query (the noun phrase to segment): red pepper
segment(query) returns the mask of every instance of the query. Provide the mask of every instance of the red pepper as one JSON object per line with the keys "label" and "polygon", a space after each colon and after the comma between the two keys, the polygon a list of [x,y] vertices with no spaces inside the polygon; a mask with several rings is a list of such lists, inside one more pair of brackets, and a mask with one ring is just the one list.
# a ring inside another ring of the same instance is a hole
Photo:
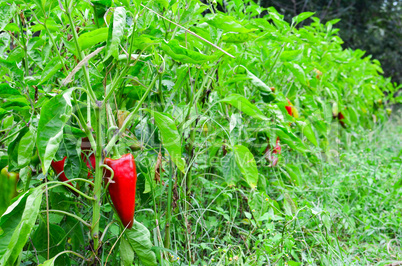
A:
{"label": "red pepper", "polygon": [[271,152],[271,148],[269,142],[269,137],[268,140],[268,144],[265,150],[266,160],[270,162],[271,162],[271,167],[272,167],[276,166],[278,161],[278,157],[273,155],[276,154],[280,154],[281,152],[280,140],[279,137],[277,137],[276,141],[276,145]]}
{"label": "red pepper", "polygon": [[[67,157],[66,156],[60,161],[54,161],[54,159],[51,163],[51,165],[54,171],[60,180],[60,181],[64,181],[62,182],[68,181],[68,179],[65,174],[64,171],[64,164]],[[77,196],[78,196],[78,193],[75,191],[71,191]],[[70,181],[68,184],[72,186],[74,186],[73,185]]]}
{"label": "red pepper", "polygon": [[91,149],[91,145],[88,138],[87,137],[82,139],[81,150],[82,152],[81,157],[83,161],[86,165],[88,169],[88,173],[87,178],[92,179],[93,177],[91,173],[95,168],[95,156],[93,152],[91,155],[92,150]]}
{"label": "red pepper", "polygon": [[344,116],[340,111],[338,114],[339,115],[333,115],[333,118],[336,119],[336,117],[343,128],[346,128],[346,125],[344,121],[345,117]]}
{"label": "red pepper", "polygon": [[84,153],[82,153],[81,156],[82,159],[85,163],[88,169],[87,179],[93,179],[92,171],[94,171],[95,167],[95,155],[93,154],[90,155],[88,159],[87,155]]}
{"label": "red pepper", "polygon": [[[115,160],[110,158],[105,158],[105,164],[109,166],[114,172],[113,182],[110,182],[108,189],[111,199],[116,210],[124,226],[128,228],[132,228],[135,208],[135,200],[136,186],[137,176],[135,163],[134,158],[132,154],[125,154],[120,158]],[[111,177],[111,173],[109,170],[105,170],[106,172],[106,177]]]}
{"label": "red pepper", "polygon": [[286,109],[289,115],[292,116],[292,106],[291,102],[287,99],[289,105],[284,107],[286,108]]}
{"label": "red pepper", "polygon": [[280,140],[279,137],[277,137],[275,149],[274,147],[273,152],[275,154],[280,154],[281,152]]}

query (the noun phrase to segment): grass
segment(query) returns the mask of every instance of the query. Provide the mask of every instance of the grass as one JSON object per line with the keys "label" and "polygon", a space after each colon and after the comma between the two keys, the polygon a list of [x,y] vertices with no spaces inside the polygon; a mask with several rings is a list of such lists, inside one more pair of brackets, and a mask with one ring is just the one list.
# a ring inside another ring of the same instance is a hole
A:
{"label": "grass", "polygon": [[[175,226],[177,233],[173,238],[173,244],[180,259],[175,258],[175,264],[189,264],[190,255],[193,265],[383,265],[402,260],[401,240],[402,204],[401,198],[402,188],[400,152],[402,148],[402,120],[396,117],[372,130],[362,130],[357,133],[335,130],[330,141],[331,148],[330,157],[311,165],[302,158],[292,158],[290,153],[283,152],[282,160],[290,162],[299,167],[301,184],[293,187],[280,173],[280,168],[271,170],[266,186],[266,192],[226,187],[201,177],[197,179],[197,187],[201,188],[194,196],[188,218],[192,229],[186,228],[184,220],[177,220]],[[191,243],[186,243],[186,235],[190,237]]]}

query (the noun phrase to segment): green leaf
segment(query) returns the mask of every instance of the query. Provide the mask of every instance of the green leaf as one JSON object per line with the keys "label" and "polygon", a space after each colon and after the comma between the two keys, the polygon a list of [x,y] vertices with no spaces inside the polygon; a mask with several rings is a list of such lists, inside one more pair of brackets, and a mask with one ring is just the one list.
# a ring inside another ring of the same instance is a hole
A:
{"label": "green leaf", "polygon": [[304,12],[300,14],[295,17],[292,18],[292,22],[293,24],[295,23],[297,24],[305,20],[315,14],[315,12]]}
{"label": "green leaf", "polygon": [[0,258],[2,258],[7,251],[9,242],[21,219],[27,199],[31,192],[27,192],[22,195],[12,204],[8,207],[6,212],[1,216],[0,221],[0,228],[2,228],[3,232],[0,236]]}
{"label": "green leaf", "polygon": [[154,111],[148,110],[155,119],[155,122],[159,129],[162,139],[163,146],[166,148],[170,155],[172,160],[176,165],[180,171],[185,172],[185,162],[182,157],[181,148],[181,140],[180,135],[174,122],[171,118],[164,114]]}
{"label": "green leaf", "polygon": [[240,177],[241,173],[236,163],[236,160],[234,152],[230,151],[223,159],[222,164],[222,169],[223,175],[228,186],[235,186],[238,181]]}
{"label": "green leaf", "polygon": [[82,50],[89,48],[101,42],[105,42],[108,38],[108,33],[109,29],[105,27],[104,28],[100,28],[92,31],[81,34],[78,39],[78,42]]}
{"label": "green leaf", "polygon": [[244,68],[246,71],[247,77],[255,87],[261,91],[268,92],[268,93],[272,93],[272,92],[271,88],[267,85],[250,71],[244,66],[240,65],[240,67]]}
{"label": "green leaf", "polygon": [[280,137],[281,142],[285,143],[286,144],[291,148],[300,152],[304,153],[309,151],[309,150],[300,139],[301,138],[296,137],[293,133],[289,131],[284,127],[278,124],[275,127],[277,128],[271,128],[271,133],[273,132],[278,136]]}
{"label": "green leaf", "polygon": [[63,65],[60,61],[58,57],[54,57],[51,61],[47,63],[41,74],[41,79],[38,85],[40,85],[44,83],[51,78],[61,69]]}
{"label": "green leaf", "polygon": [[54,266],[55,260],[56,260],[58,256],[56,256],[50,259],[45,261],[44,263],[38,265],[41,266]]}
{"label": "green leaf", "polygon": [[164,42],[162,42],[161,48],[170,56],[175,60],[181,62],[185,63],[200,64],[204,63],[208,61],[214,61],[219,57],[215,56],[210,56],[202,54],[201,53],[190,50],[180,45],[178,40],[174,39],[169,42],[170,43]]}
{"label": "green leaf", "polygon": [[68,157],[67,158],[64,167],[64,171],[67,178],[70,179],[77,178],[79,175],[81,167],[81,163],[80,156],[77,150],[77,145],[78,141],[72,136],[74,135],[65,135],[65,137],[63,143],[64,147],[63,147],[67,154],[63,155]]}
{"label": "green leaf", "polygon": [[63,129],[66,123],[70,118],[72,112],[71,97],[72,89],[70,89],[65,91],[65,92],[54,97],[44,104],[41,111],[38,127],[37,138],[38,153],[41,160],[43,174],[46,174],[62,140],[63,134]]}
{"label": "green leaf", "polygon": [[238,145],[234,146],[234,151],[236,159],[237,164],[242,174],[246,181],[250,186],[251,188],[255,188],[257,186],[258,180],[258,171],[256,163],[253,155],[249,150],[248,148],[242,145]]}
{"label": "green leaf", "polygon": [[[50,248],[49,253],[50,257],[53,257],[65,250],[66,237],[66,233],[63,228],[57,225],[53,224],[49,224],[49,232],[45,222],[41,221],[38,228],[35,231],[32,236],[32,240],[33,244],[38,251],[38,253],[44,257],[46,257],[47,253],[47,248],[48,242],[47,244],[48,231],[49,233],[49,246]],[[62,257],[58,261],[60,266],[62,263]],[[67,256],[62,256],[65,257]]]}
{"label": "green leaf", "polygon": [[155,254],[151,249],[152,247],[152,243],[150,239],[150,233],[148,229],[143,225],[135,220],[133,226],[131,229],[125,231],[125,235],[130,245],[138,257],[144,265],[149,266],[157,265],[157,262]]}
{"label": "green leaf", "polygon": [[295,60],[302,57],[303,53],[299,53],[301,52],[298,50],[294,50],[292,51],[283,51],[280,56],[281,61],[286,62]]}
{"label": "green leaf", "polygon": [[228,103],[235,107],[241,111],[254,118],[261,120],[268,120],[268,119],[255,105],[250,102],[244,97],[242,95],[236,94],[231,94],[231,95],[227,97],[220,101],[223,102]]}
{"label": "green leaf", "polygon": [[7,5],[2,5],[0,11],[0,31],[2,31],[10,21],[13,17],[15,13],[16,9],[16,8],[15,4],[9,5],[5,4]]}
{"label": "green leaf", "polygon": [[234,18],[228,15],[216,14],[216,15],[206,21],[209,24],[215,27],[224,31],[225,32],[229,32],[248,33],[253,31],[256,29],[248,29],[244,27],[241,23]]}
{"label": "green leaf", "polygon": [[[38,265],[41,266],[54,266],[55,264],[56,259],[61,255],[66,254],[64,253],[72,252],[70,251],[63,251],[56,255],[52,258],[48,260],[47,260],[41,264]],[[64,263],[60,263],[60,261],[57,262],[59,263],[55,265],[67,265]]]}
{"label": "green leaf", "polygon": [[310,123],[306,123],[302,122],[304,123],[298,123],[301,127],[303,133],[311,143],[312,143],[317,147],[318,145],[316,137],[311,124]]}
{"label": "green leaf", "polygon": [[228,43],[243,43],[254,39],[258,37],[254,34],[246,33],[237,33],[227,32],[229,33],[225,33],[222,37],[222,41]]}
{"label": "green leaf", "polygon": [[129,240],[126,240],[124,236],[121,238],[120,247],[121,265],[123,266],[132,264],[134,259],[134,253],[133,249],[128,241]]}
{"label": "green leaf", "polygon": [[288,193],[284,193],[284,205],[285,213],[290,216],[294,216],[295,215],[297,211],[297,207],[295,202],[294,201],[290,196]]}
{"label": "green leaf", "polygon": [[[0,265],[12,265],[17,259],[24,246],[28,239],[39,213],[43,190],[39,189],[34,189],[22,196],[10,206],[0,219],[0,227],[4,230],[4,234],[0,236]],[[21,207],[25,203],[25,206],[21,215]],[[2,250],[5,244],[7,244],[6,251]],[[30,193],[25,202],[24,203],[25,196]]]}
{"label": "green leaf", "polygon": [[7,151],[9,156],[9,171],[14,171],[19,170],[18,159],[19,155],[19,151],[18,147],[22,138],[29,130],[29,129],[30,128],[26,127],[22,129],[16,138],[12,141],[8,147]]}
{"label": "green leaf", "polygon": [[19,168],[22,168],[29,164],[31,159],[32,154],[35,147],[36,133],[34,128],[33,127],[29,127],[29,131],[24,135],[20,141],[18,148],[18,164]]}
{"label": "green leaf", "polygon": [[114,11],[112,21],[110,25],[109,26],[108,37],[106,47],[106,54],[104,60],[105,61],[112,55],[115,57],[119,56],[118,55],[118,51],[120,42],[124,35],[124,31],[126,23],[126,11],[124,7],[116,7]]}
{"label": "green leaf", "polygon": [[287,164],[283,167],[285,167],[286,171],[285,175],[287,175],[291,182],[296,185],[300,185],[302,181],[301,176],[301,175],[299,167],[293,165]]}
{"label": "green leaf", "polygon": [[304,71],[301,66],[295,63],[286,63],[285,65],[290,69],[293,74],[298,80],[301,84],[306,85],[307,85],[306,76]]}
{"label": "green leaf", "polygon": [[142,35],[141,36],[135,37],[134,36],[133,43],[133,48],[136,49],[144,50],[149,47],[153,45],[159,44],[161,41],[158,39],[152,39],[151,40],[152,36]]}
{"label": "green leaf", "polygon": [[16,89],[11,87],[9,84],[5,83],[1,84],[0,85],[0,96],[3,97],[11,95],[21,95],[20,91]]}
{"label": "green leaf", "polygon": [[157,3],[164,8],[167,9],[169,5],[169,1],[167,0],[155,0],[156,4]]}

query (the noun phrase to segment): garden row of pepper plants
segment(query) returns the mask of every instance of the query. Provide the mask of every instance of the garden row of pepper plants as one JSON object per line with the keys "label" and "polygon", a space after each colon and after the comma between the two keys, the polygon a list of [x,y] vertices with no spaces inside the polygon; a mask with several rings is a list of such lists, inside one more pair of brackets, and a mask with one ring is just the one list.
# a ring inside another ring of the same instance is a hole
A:
{"label": "garden row of pepper plants", "polygon": [[[104,0],[79,1],[75,0],[44,0],[26,1],[1,1],[0,36],[0,97],[1,189],[9,192],[2,194],[0,226],[0,265],[12,265],[18,261],[56,265],[98,264],[129,265],[135,261],[145,265],[168,264],[181,258],[186,264],[197,263],[212,251],[201,251],[194,233],[200,225],[193,212],[202,212],[212,199],[222,201],[214,186],[237,188],[243,191],[244,209],[253,211],[246,215],[240,211],[238,217],[258,227],[277,219],[291,219],[296,210],[289,196],[280,202],[271,197],[270,189],[278,184],[271,177],[280,174],[285,185],[303,186],[299,168],[284,160],[282,154],[294,154],[305,159],[306,166],[332,159],[328,144],[331,130],[334,126],[351,133],[358,126],[369,128],[388,117],[390,109],[383,105],[392,103],[397,86],[382,76],[381,64],[358,50],[343,49],[332,20],[323,25],[311,12],[301,13],[289,23],[273,8],[261,8],[252,1],[227,1],[224,13],[218,11],[216,2],[207,5],[195,0],[158,0],[154,1]],[[310,26],[298,27],[299,23],[307,19],[312,20]]]}

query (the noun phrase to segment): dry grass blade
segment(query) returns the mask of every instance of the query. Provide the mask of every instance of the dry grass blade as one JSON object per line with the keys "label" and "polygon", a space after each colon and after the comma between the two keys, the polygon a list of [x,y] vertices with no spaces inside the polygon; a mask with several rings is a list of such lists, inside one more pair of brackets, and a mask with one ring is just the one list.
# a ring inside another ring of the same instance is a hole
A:
{"label": "dry grass blade", "polygon": [[187,32],[196,37],[207,43],[212,46],[229,56],[233,58],[235,58],[235,57],[227,52],[221,48],[214,44],[202,37],[193,32],[186,28],[172,21],[156,12],[142,4],[141,5],[141,6],[152,12],[158,16],[183,29]]}
{"label": "dry grass blade", "polygon": [[72,81],[72,78],[82,67],[83,66],[93,57],[99,53],[105,46],[104,46],[97,49],[93,52],[86,56],[83,60],[79,62],[75,68],[69,74],[63,81],[63,84],[64,86]]}

